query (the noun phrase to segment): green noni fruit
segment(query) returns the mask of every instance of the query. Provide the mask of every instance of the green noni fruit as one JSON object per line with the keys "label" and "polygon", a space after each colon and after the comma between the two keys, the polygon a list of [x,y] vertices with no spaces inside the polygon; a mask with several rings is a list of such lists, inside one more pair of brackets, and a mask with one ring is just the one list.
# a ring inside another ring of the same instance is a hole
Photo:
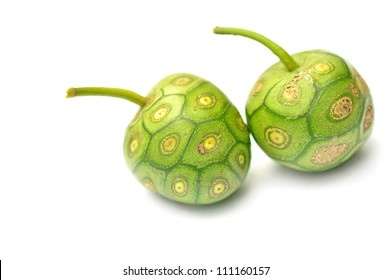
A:
{"label": "green noni fruit", "polygon": [[304,171],[322,171],[330,169],[339,165],[350,158],[361,146],[371,134],[374,117],[374,107],[368,86],[353,66],[338,55],[322,50],[314,50],[297,53],[291,56],[279,46],[264,36],[248,30],[233,28],[222,28],[218,27],[213,30],[217,34],[228,34],[244,36],[255,40],[263,44],[279,57],[280,61],[272,66],[260,76],[250,92],[246,106],[246,116],[250,132],[258,144],[267,155],[285,166]]}
{"label": "green noni fruit", "polygon": [[129,168],[140,182],[148,189],[174,201],[190,204],[210,204],[223,200],[232,194],[239,188],[249,169],[251,156],[250,151],[250,139],[248,130],[237,109],[219,89],[211,83],[201,78],[190,74],[180,73],[166,77],[155,85],[146,97],[141,96],[131,91],[121,89],[89,87],[85,88],[70,88],[67,92],[67,97],[95,95],[118,97],[126,99],[139,105],[140,109],[126,130],[123,149],[126,162]]}

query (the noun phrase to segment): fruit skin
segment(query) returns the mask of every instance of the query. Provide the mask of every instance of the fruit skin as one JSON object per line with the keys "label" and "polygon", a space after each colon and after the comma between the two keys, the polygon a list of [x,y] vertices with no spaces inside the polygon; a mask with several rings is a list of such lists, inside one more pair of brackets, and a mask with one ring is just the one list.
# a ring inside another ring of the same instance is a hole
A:
{"label": "fruit skin", "polygon": [[267,155],[284,165],[302,171],[322,171],[334,168],[350,158],[370,136],[374,121],[374,107],[368,86],[352,65],[337,55],[321,50],[312,50],[291,55],[300,67],[290,72],[281,61],[272,66],[261,75],[253,87],[249,95],[246,106],[246,116],[249,129],[255,140]]}
{"label": "fruit skin", "polygon": [[249,169],[251,157],[249,132],[237,109],[219,89],[208,81],[194,75],[183,73],[168,76],[156,84],[146,97],[148,101],[139,111],[126,130],[124,144],[124,154],[127,165],[141,183],[147,188],[171,200],[189,204],[210,204],[223,200],[232,194],[239,188]]}

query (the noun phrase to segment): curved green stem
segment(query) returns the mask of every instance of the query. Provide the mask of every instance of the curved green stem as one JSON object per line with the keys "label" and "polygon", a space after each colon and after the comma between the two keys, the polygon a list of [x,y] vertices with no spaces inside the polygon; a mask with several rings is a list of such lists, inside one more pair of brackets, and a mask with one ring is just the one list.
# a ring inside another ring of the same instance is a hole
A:
{"label": "curved green stem", "polygon": [[146,104],[147,98],[140,95],[132,91],[128,90],[115,88],[97,87],[83,87],[79,88],[69,88],[65,97],[70,98],[77,96],[107,96],[121,98],[125,99],[134,103],[142,107]]}
{"label": "curved green stem", "polygon": [[274,54],[278,56],[280,60],[286,67],[290,71],[296,70],[299,66],[291,56],[281,47],[269,39],[264,36],[259,34],[252,31],[247,30],[239,28],[221,27],[214,27],[214,34],[234,35],[238,35],[249,38],[255,40],[259,42],[271,50]]}

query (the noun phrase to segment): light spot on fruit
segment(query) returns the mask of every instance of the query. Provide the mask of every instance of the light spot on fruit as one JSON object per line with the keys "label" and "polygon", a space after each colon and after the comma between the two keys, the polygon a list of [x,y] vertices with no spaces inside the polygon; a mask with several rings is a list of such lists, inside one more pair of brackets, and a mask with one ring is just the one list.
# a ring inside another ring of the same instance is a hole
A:
{"label": "light spot on fruit", "polygon": [[313,80],[310,74],[311,74],[312,70],[311,69],[307,69],[304,71],[302,71],[295,75],[291,81],[291,83],[296,83],[303,78],[308,82],[308,83],[313,84]]}
{"label": "light spot on fruit", "polygon": [[319,63],[315,64],[312,68],[313,71],[320,74],[326,74],[332,71],[333,70],[333,66],[332,63],[326,62],[328,63]]}
{"label": "light spot on fruit", "polygon": [[227,192],[229,188],[229,184],[226,179],[216,179],[212,184],[209,190],[209,193],[211,197],[215,198],[223,195]]}
{"label": "light spot on fruit", "polygon": [[164,117],[168,115],[171,109],[171,106],[168,104],[162,104],[152,112],[151,119],[153,122],[157,122],[161,121]]}
{"label": "light spot on fruit", "polygon": [[204,154],[208,152],[211,152],[217,149],[219,145],[220,141],[220,135],[212,134],[208,134],[210,135],[205,136],[199,144],[198,146],[198,150],[200,154]]}
{"label": "light spot on fruit", "polygon": [[299,72],[297,75],[295,75],[291,81],[292,83],[296,83],[297,82],[303,78],[310,83],[313,83],[313,80],[311,75],[310,74],[312,71],[309,69],[307,69],[307,70]]}
{"label": "light spot on fruit", "polygon": [[244,154],[240,153],[238,155],[237,153],[236,160],[236,161],[239,166],[239,167],[243,169],[245,167],[246,163],[246,159]]}
{"label": "light spot on fruit", "polygon": [[331,144],[323,146],[317,149],[313,154],[311,159],[312,163],[320,165],[325,164],[327,164],[334,161],[348,149],[348,145],[344,143],[343,144],[339,144],[331,145]]}
{"label": "light spot on fruit", "polygon": [[337,120],[341,120],[345,118],[351,114],[352,110],[352,100],[348,97],[342,97],[334,103],[332,105],[330,110],[330,114],[333,119]]}
{"label": "light spot on fruit", "polygon": [[132,154],[136,152],[138,150],[139,144],[139,140],[137,138],[133,138],[130,143],[130,150]]}
{"label": "light spot on fruit", "polygon": [[198,96],[197,101],[198,107],[203,109],[208,108],[214,107],[216,100],[214,95],[209,93],[205,93]]}
{"label": "light spot on fruit", "polygon": [[301,96],[300,88],[297,84],[293,83],[290,83],[285,85],[282,93],[278,96],[278,100],[281,104],[289,106],[292,106],[298,104],[300,100]]}
{"label": "light spot on fruit", "polygon": [[242,118],[239,113],[238,113],[236,117],[236,123],[238,128],[242,131],[247,131],[247,126],[244,122]]}
{"label": "light spot on fruit", "polygon": [[187,190],[187,186],[186,182],[182,179],[180,178],[178,178],[174,180],[171,187],[172,187],[172,190],[176,195],[180,196],[184,196],[186,194]]}
{"label": "light spot on fruit", "polygon": [[349,87],[349,88],[351,92],[354,97],[359,97],[360,93],[357,87],[352,83],[351,83]]}
{"label": "light spot on fruit", "polygon": [[265,132],[265,136],[268,143],[270,145],[276,148],[280,149],[284,149],[289,144],[290,138],[289,134],[285,131],[279,128],[267,128]]}
{"label": "light spot on fruit", "polygon": [[141,181],[141,182],[143,186],[151,191],[156,192],[156,189],[154,184],[148,177],[144,177]]}
{"label": "light spot on fruit", "polygon": [[256,83],[251,92],[252,92],[252,95],[257,96],[260,92],[264,85],[261,81],[260,81]]}
{"label": "light spot on fruit", "polygon": [[172,83],[176,85],[180,85],[180,86],[189,84],[193,79],[189,77],[185,76],[180,76],[182,77],[178,77],[173,80]]}
{"label": "light spot on fruit", "polygon": [[363,123],[363,127],[364,131],[368,130],[371,126],[372,125],[374,116],[373,115],[373,106],[371,105],[370,104],[367,108],[365,118]]}
{"label": "light spot on fruit", "polygon": [[179,138],[178,135],[174,134],[170,134],[172,135],[167,136],[162,140],[160,145],[161,151],[164,155],[170,154],[174,152],[178,146],[179,142]]}

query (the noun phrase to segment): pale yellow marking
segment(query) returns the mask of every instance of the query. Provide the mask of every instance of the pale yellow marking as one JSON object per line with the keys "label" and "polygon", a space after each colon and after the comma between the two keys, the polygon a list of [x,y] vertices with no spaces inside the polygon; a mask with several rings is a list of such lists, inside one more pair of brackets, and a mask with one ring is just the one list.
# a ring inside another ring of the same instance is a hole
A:
{"label": "pale yellow marking", "polygon": [[260,80],[259,83],[258,81],[252,90],[252,95],[257,96],[260,92],[264,86],[264,85]]}
{"label": "pale yellow marking", "polygon": [[139,143],[138,138],[137,140],[136,138],[132,140],[130,144],[130,149],[131,153],[135,153],[133,152],[137,151],[138,147],[139,147]]}
{"label": "pale yellow marking", "polygon": [[247,126],[240,115],[238,114],[236,118],[236,122],[239,129],[243,131],[247,131]]}
{"label": "pale yellow marking", "polygon": [[192,80],[191,78],[184,76],[180,77],[179,77],[174,80],[174,84],[182,86],[182,85],[186,85],[190,83]]}
{"label": "pale yellow marking", "polygon": [[200,108],[210,108],[215,106],[216,100],[214,95],[212,94],[206,93],[198,96],[197,101],[199,109]]}
{"label": "pale yellow marking", "polygon": [[210,188],[209,192],[210,196],[215,198],[224,195],[228,190],[229,186],[228,182],[224,179],[218,179],[213,182],[211,187]]}
{"label": "pale yellow marking", "polygon": [[244,155],[242,154],[238,154],[236,159],[237,159],[238,166],[239,165],[242,169],[245,165],[245,160],[246,160]]}
{"label": "pale yellow marking", "polygon": [[187,186],[186,182],[182,179],[178,178],[179,179],[174,180],[172,184],[172,189],[175,194],[180,196],[184,196],[185,195],[187,190]]}
{"label": "pale yellow marking", "polygon": [[274,147],[280,149],[286,148],[289,142],[290,138],[289,134],[285,131],[279,128],[268,128],[265,133],[266,139],[269,144]]}
{"label": "pale yellow marking", "polygon": [[207,152],[211,152],[217,149],[219,145],[220,141],[220,135],[210,134],[203,138],[202,140],[199,144],[198,146],[198,150],[200,154],[204,154]]}
{"label": "pale yellow marking", "polygon": [[322,74],[326,74],[332,71],[333,69],[333,65],[331,63],[327,62],[328,63],[319,63],[313,66],[312,69],[314,71],[317,73]]}
{"label": "pale yellow marking", "polygon": [[154,183],[148,178],[146,177],[142,179],[141,182],[143,186],[151,191],[156,192],[156,189]]}
{"label": "pale yellow marking", "polygon": [[165,116],[167,116],[171,109],[171,106],[168,104],[162,104],[153,112],[152,117],[151,116],[152,121],[157,122],[161,121]]}

